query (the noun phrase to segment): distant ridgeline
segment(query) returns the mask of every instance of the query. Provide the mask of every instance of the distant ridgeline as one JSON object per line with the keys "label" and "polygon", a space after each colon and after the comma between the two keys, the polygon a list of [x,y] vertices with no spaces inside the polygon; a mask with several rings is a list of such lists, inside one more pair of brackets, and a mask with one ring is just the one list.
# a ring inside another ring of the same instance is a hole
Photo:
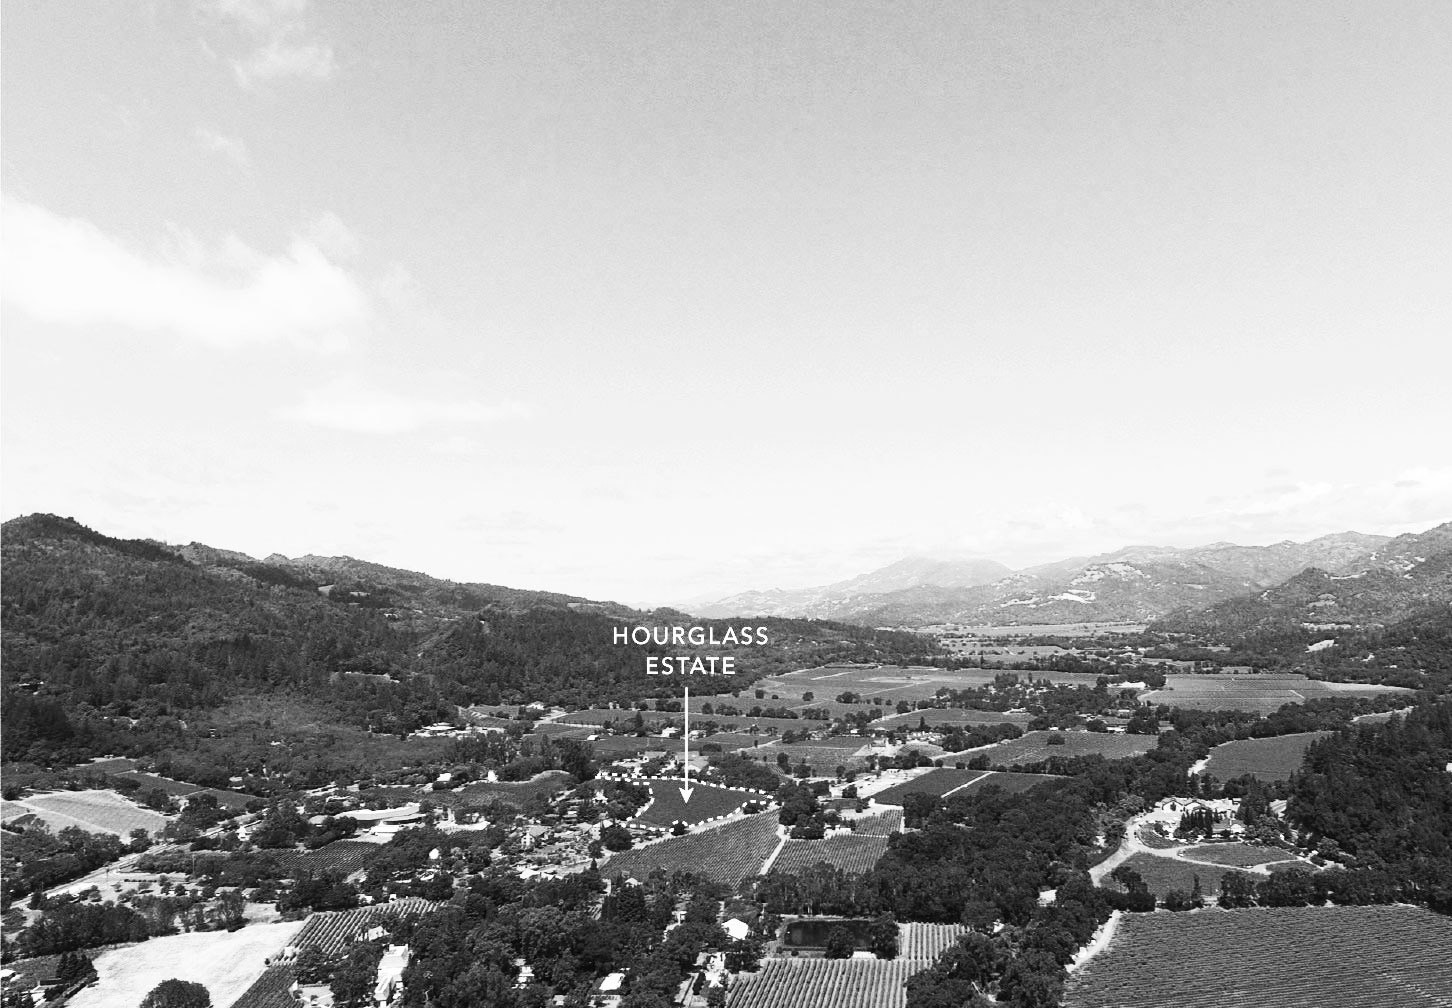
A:
{"label": "distant ridgeline", "polygon": [[[3,684],[5,758],[49,762],[107,752],[136,751],[138,731],[166,716],[217,708],[240,696],[277,696],[324,702],[337,723],[400,732],[453,716],[455,705],[529,703],[587,706],[674,695],[675,685],[641,675],[649,648],[613,644],[610,630],[621,621],[658,623],[686,617],[668,610],[643,613],[618,604],[482,584],[460,584],[348,558],[270,557],[263,561],[194,543],[186,546],[110,538],[67,518],[34,514],[5,523],[3,530]],[[920,637],[806,620],[766,619],[771,645],[731,649],[738,673],[718,688],[738,689],[772,672],[833,661],[910,661],[931,646]],[[722,629],[741,621],[709,621]]]}

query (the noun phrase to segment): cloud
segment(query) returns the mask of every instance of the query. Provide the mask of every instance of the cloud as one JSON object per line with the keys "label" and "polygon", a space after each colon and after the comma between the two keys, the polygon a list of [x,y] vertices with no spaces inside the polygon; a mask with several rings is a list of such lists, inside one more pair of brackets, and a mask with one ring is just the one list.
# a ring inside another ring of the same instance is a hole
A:
{"label": "cloud", "polygon": [[326,253],[333,260],[344,261],[356,258],[360,251],[360,242],[352,230],[333,212],[325,212],[309,224],[304,231],[305,236]]}
{"label": "cloud", "polygon": [[520,404],[512,402],[492,405],[470,400],[456,400],[415,397],[376,388],[355,377],[343,377],[305,394],[302,404],[283,411],[286,418],[330,429],[357,433],[388,434],[406,433],[430,426],[487,424],[524,416],[528,413]]}
{"label": "cloud", "polygon": [[259,83],[279,78],[290,77],[325,80],[331,77],[337,68],[331,46],[311,43],[298,45],[276,37],[243,59],[230,60],[237,81],[242,87],[250,89]]}
{"label": "cloud", "polygon": [[243,170],[251,170],[251,159],[245,143],[239,138],[224,135],[208,128],[199,126],[194,131],[194,136],[202,147],[208,151],[222,156]]}
{"label": "cloud", "polygon": [[332,261],[316,242],[295,234],[285,252],[265,256],[231,235],[211,250],[187,230],[171,227],[159,250],[133,249],[85,220],[59,216],[37,205],[4,197],[5,241],[0,253],[3,298],[39,320],[74,326],[110,325],[142,332],[163,333],[224,347],[282,342],[324,350],[340,349],[364,331],[373,317],[370,301],[352,275]]}
{"label": "cloud", "polygon": [[288,77],[326,81],[337,69],[333,47],[325,42],[309,40],[305,17],[309,0],[211,0],[203,5],[205,10],[240,33],[253,47],[247,55],[229,60],[238,84],[247,89],[263,82]]}

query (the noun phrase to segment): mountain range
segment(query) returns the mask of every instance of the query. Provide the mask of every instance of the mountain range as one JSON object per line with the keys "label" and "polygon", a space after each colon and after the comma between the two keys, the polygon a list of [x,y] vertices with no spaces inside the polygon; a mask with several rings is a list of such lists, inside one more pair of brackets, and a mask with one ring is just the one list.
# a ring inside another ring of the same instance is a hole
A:
{"label": "mountain range", "polygon": [[[1385,619],[1439,599],[1452,599],[1436,572],[1452,550],[1452,522],[1418,534],[1391,537],[1350,532],[1328,535],[1300,543],[1287,541],[1265,546],[1242,546],[1226,542],[1187,548],[1139,545],[1092,557],[1077,557],[1015,571],[991,560],[950,561],[910,558],[860,576],[818,588],[746,592],[693,608],[695,615],[716,618],[759,615],[809,617],[876,626],[906,626],[939,624],[1012,625],[1156,620],[1174,613],[1201,612],[1233,601],[1242,622],[1269,619],[1299,606],[1306,622],[1362,622]],[[1338,601],[1333,604],[1320,597],[1328,593]]]}

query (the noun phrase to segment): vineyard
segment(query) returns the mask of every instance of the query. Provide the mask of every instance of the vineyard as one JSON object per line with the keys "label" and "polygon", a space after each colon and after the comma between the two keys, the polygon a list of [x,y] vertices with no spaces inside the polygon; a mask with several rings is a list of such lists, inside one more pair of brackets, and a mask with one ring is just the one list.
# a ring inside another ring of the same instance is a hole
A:
{"label": "vineyard", "polygon": [[1166,677],[1166,689],[1140,694],[1139,701],[1193,709],[1218,709],[1265,713],[1272,713],[1284,704],[1349,695],[1370,696],[1381,693],[1410,693],[1404,688],[1311,680],[1296,674],[1219,674],[1215,675],[1173,675]]}
{"label": "vineyard", "polygon": [[268,966],[259,977],[231,1004],[230,1008],[296,1008],[297,1002],[290,990],[296,978],[291,967],[284,965]]}
{"label": "vineyard", "polygon": [[366,868],[383,850],[382,845],[361,841],[337,840],[313,851],[280,851],[274,853],[274,859],[282,867],[288,870],[306,872],[314,874],[335,873],[346,876]]}
{"label": "vineyard", "polygon": [[905,728],[916,728],[923,720],[931,727],[959,727],[1006,723],[1025,724],[1032,720],[1032,715],[1026,714],[979,710],[926,708],[899,714],[893,714],[872,722],[872,727]]}
{"label": "vineyard", "polygon": [[691,825],[726,815],[736,810],[748,801],[768,801],[768,797],[757,793],[723,788],[702,784],[693,784],[693,792],[689,804],[682,799],[680,782],[675,780],[651,780],[647,782],[654,798],[642,814],[637,816],[635,820],[652,825],[669,826],[678,820]]}
{"label": "vineyard", "polygon": [[[1054,733],[1047,731],[1032,731],[1018,738],[999,743],[990,747],[951,757],[956,759],[984,755],[995,765],[1011,766],[1033,764],[1055,757],[1076,757],[1090,755],[1100,755],[1112,760],[1140,755],[1155,748],[1158,741],[1157,736],[1121,734],[1104,732],[1068,731]],[[1063,744],[1049,744],[1047,739],[1056,734],[1063,739]]]}
{"label": "vineyard", "polygon": [[990,786],[996,786],[1011,794],[1021,793],[1039,785],[1066,778],[1055,775],[992,771],[973,780],[952,793],[954,797],[975,793]]}
{"label": "vineyard", "polygon": [[1191,893],[1195,878],[1199,878],[1202,890],[1207,898],[1219,892],[1221,879],[1235,868],[1189,863],[1172,857],[1138,853],[1130,857],[1124,865],[1139,873],[1152,893],[1162,899],[1170,890],[1178,890]]}
{"label": "vineyard", "polygon": [[857,745],[851,748],[818,744],[813,741],[789,744],[776,743],[742,751],[740,755],[770,763],[776,763],[781,754],[785,754],[793,767],[805,762],[818,775],[829,775],[840,765],[849,769],[865,769],[868,764],[867,759],[858,752],[866,750],[870,740],[856,739]]}
{"label": "vineyard", "polygon": [[1407,906],[1264,908],[1179,914],[1125,914],[1107,948],[1071,978],[1063,1001],[1067,1008],[1252,1008],[1265,1005],[1298,1008],[1345,1005],[1445,1008],[1452,985],[1452,919]]}
{"label": "vineyard", "polygon": [[138,828],[154,833],[166,826],[166,817],[135,804],[113,791],[107,790],[85,790],[56,792],[29,796],[15,802],[5,801],[4,816],[6,821],[25,814],[34,814],[55,832],[74,826],[93,833],[110,833],[122,838],[128,837],[131,831]]}
{"label": "vineyard", "polygon": [[901,830],[903,815],[902,810],[895,808],[890,808],[884,811],[865,816],[851,821],[854,834],[861,836],[886,836]]}
{"label": "vineyard", "polygon": [[908,794],[921,793],[939,797],[969,794],[990,786],[998,786],[1011,793],[1019,793],[1041,784],[1064,779],[1055,775],[1018,773],[994,771],[949,769],[945,767],[932,770],[926,774],[893,786],[873,795],[873,800],[878,804],[900,805]]}
{"label": "vineyard", "polygon": [[1208,861],[1220,865],[1239,867],[1249,867],[1284,862],[1294,862],[1309,870],[1313,869],[1282,848],[1254,846],[1240,843],[1210,844],[1193,847],[1183,851],[1185,856],[1201,861]]}
{"label": "vineyard", "polygon": [[733,752],[743,749],[750,749],[760,744],[772,741],[775,736],[769,735],[754,735],[744,732],[721,732],[705,737],[699,745],[702,752],[714,751],[712,747],[717,747],[723,752]]}
{"label": "vineyard", "polygon": [[935,960],[956,943],[959,937],[968,933],[970,929],[963,925],[947,924],[908,923],[899,925],[899,957],[904,959]]}
{"label": "vineyard", "polygon": [[1307,732],[1268,738],[1246,739],[1226,743],[1212,749],[1205,772],[1223,782],[1248,774],[1264,781],[1288,780],[1293,772],[1299,769],[1305,753],[1312,743],[1331,734],[1330,732]]}
{"label": "vineyard", "polygon": [[444,904],[419,897],[406,897],[391,902],[345,911],[315,913],[309,916],[303,927],[290,944],[299,949],[312,947],[328,954],[340,952],[374,926],[384,925],[410,914],[426,915]]}
{"label": "vineyard", "polygon": [[599,757],[611,759],[634,756],[647,751],[663,749],[671,741],[654,737],[638,737],[634,735],[616,735],[591,740],[587,742],[593,754]]}
{"label": "vineyard", "polygon": [[840,835],[817,840],[788,840],[772,866],[772,870],[793,873],[802,871],[820,862],[824,862],[836,868],[855,873],[862,873],[871,869],[886,851],[889,839],[885,836],[863,835]]}
{"label": "vineyard", "polygon": [[908,978],[932,965],[929,960],[900,958],[892,960],[799,958],[774,958],[766,960],[759,973],[743,975],[730,989],[727,1008],[903,1008],[906,1004],[905,984]]}
{"label": "vineyard", "polygon": [[702,876],[735,888],[745,878],[755,875],[778,844],[776,812],[764,812],[705,831],[667,839],[638,848],[613,854],[600,866],[601,875],[609,878],[619,874],[643,880],[656,870],[661,870],[668,876],[678,871]]}

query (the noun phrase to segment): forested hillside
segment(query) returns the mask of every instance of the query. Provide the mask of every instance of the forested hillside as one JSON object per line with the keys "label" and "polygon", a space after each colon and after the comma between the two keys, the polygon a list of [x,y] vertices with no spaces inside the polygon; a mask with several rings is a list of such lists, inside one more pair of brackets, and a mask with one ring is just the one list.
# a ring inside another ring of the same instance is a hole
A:
{"label": "forested hillside", "polygon": [[[212,710],[240,696],[284,696],[326,703],[342,724],[397,733],[451,715],[456,704],[501,703],[589,704],[669,694],[673,684],[643,676],[645,649],[613,644],[611,630],[623,618],[663,622],[664,617],[561,595],[453,583],[344,558],[265,562],[210,548],[113,539],[66,518],[34,515],[4,524],[3,671],[5,758],[45,762],[134,749],[152,728],[171,738],[186,712]],[[810,621],[770,620],[772,646],[737,650],[739,676],[719,684],[732,689],[785,666],[841,659],[895,660],[922,653],[920,638]]]}

